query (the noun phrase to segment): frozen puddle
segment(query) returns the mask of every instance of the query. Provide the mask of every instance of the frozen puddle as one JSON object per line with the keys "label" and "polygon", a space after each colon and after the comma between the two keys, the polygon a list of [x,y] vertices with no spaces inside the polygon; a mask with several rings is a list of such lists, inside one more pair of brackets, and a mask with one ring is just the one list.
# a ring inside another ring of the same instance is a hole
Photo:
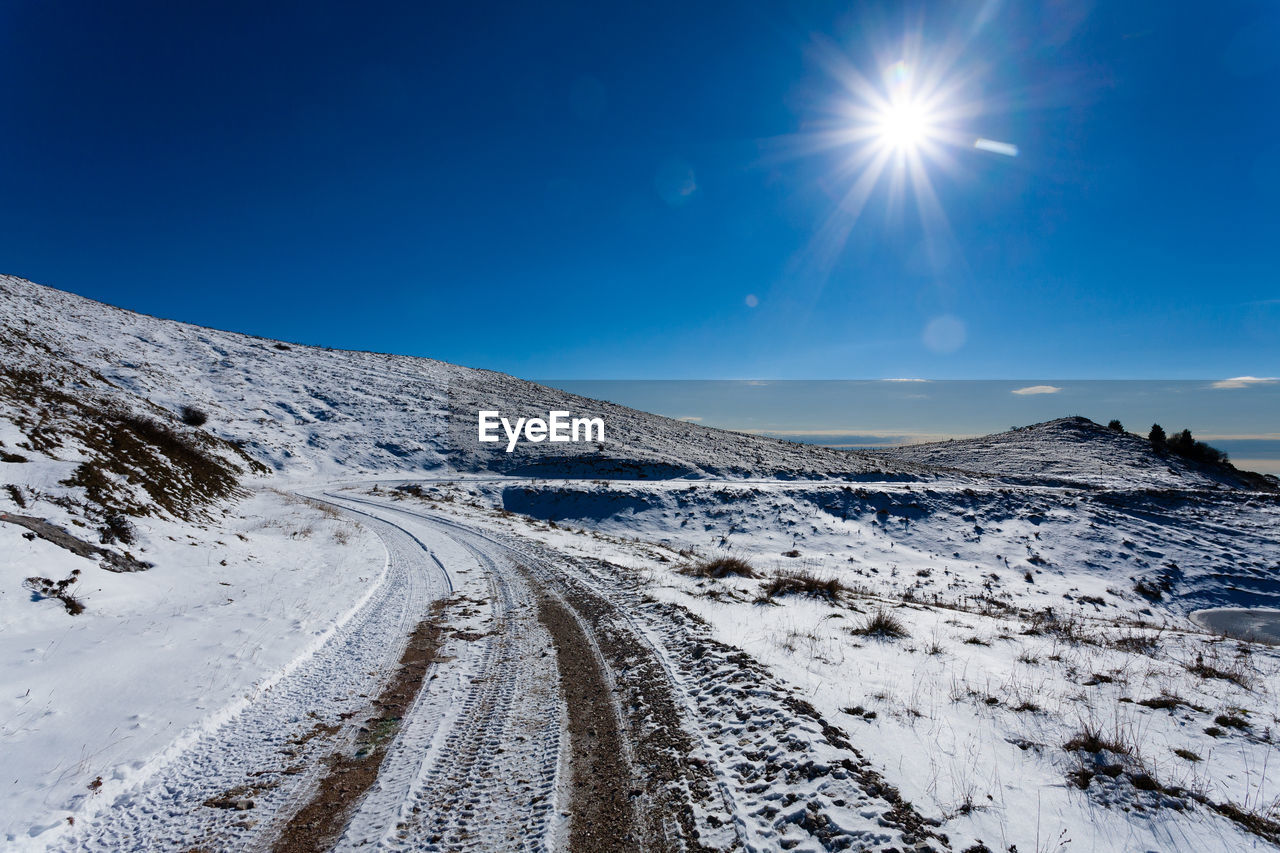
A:
{"label": "frozen puddle", "polygon": [[1280,610],[1265,608],[1212,608],[1191,613],[1191,617],[1196,623],[1209,630],[1221,632],[1237,638],[1276,644],[1280,644]]}

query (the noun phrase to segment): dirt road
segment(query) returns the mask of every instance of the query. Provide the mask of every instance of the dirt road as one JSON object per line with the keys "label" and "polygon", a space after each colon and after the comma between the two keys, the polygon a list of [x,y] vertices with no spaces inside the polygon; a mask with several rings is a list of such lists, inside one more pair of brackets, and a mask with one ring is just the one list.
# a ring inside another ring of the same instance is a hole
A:
{"label": "dirt road", "polygon": [[628,573],[607,563],[570,557],[514,536],[485,531],[411,501],[345,491],[317,494],[376,531],[388,548],[387,570],[364,604],[317,648],[250,701],[215,718],[190,743],[178,744],[157,772],[65,838],[65,849],[448,850],[622,850],[945,849],[945,842],[859,755],[847,738],[741,652],[716,643],[694,616],[649,598]]}

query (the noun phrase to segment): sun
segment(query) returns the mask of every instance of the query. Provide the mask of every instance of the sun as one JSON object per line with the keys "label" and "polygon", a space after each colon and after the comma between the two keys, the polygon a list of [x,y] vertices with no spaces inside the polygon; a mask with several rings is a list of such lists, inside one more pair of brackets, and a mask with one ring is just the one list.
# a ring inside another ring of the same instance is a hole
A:
{"label": "sun", "polygon": [[915,152],[933,136],[936,122],[927,105],[918,100],[907,97],[884,104],[873,123],[880,145],[899,152]]}
{"label": "sun", "polygon": [[832,202],[821,227],[811,238],[805,254],[818,269],[831,269],[871,199],[883,200],[887,223],[901,228],[908,198],[924,230],[923,246],[944,246],[951,228],[935,179],[960,176],[967,170],[971,151],[1017,158],[1018,145],[980,136],[977,127],[1005,97],[988,82],[986,66],[964,60],[964,41],[926,45],[921,33],[908,31],[900,43],[872,46],[857,62],[840,46],[822,39],[814,42],[812,56],[828,73],[837,87],[824,101],[823,114],[791,139],[798,155],[823,155],[831,165],[821,181]]}
{"label": "sun", "polygon": [[[979,129],[1013,100],[999,80],[991,80],[988,65],[965,58],[967,39],[960,36],[927,43],[920,28],[909,26],[902,39],[870,44],[855,56],[842,45],[818,37],[811,46],[811,58],[828,73],[835,86],[819,103],[821,114],[810,118],[802,131],[783,139],[781,153],[794,156],[821,156],[828,165],[818,180],[827,209],[796,263],[813,272],[812,280],[822,285],[836,265],[869,203],[883,203],[882,227],[920,234],[921,264],[941,265],[946,257],[953,256],[951,226],[945,207],[955,196],[957,183],[946,179],[969,175],[972,152],[1015,159],[1020,154],[1015,142],[989,139]],[[943,193],[934,180],[947,182]],[[919,232],[909,219],[918,219]],[[910,207],[915,217],[904,217]]]}
{"label": "sun", "polygon": [[963,125],[978,111],[969,91],[969,75],[943,59],[931,65],[923,61],[919,51],[907,43],[902,50],[903,58],[880,65],[879,74],[866,77],[841,55],[831,56],[829,64],[844,93],[833,100],[830,119],[810,136],[814,149],[840,151],[838,174],[853,179],[839,207],[839,214],[849,228],[883,179],[887,179],[890,207],[906,192],[913,195],[924,216],[935,221],[941,214],[930,173],[953,171],[957,163],[955,154],[966,145]]}

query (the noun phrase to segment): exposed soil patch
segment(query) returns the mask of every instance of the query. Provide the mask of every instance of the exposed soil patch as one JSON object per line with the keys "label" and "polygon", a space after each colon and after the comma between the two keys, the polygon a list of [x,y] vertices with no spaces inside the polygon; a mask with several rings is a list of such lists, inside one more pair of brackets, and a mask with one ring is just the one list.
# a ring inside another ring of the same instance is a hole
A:
{"label": "exposed soil patch", "polygon": [[[636,803],[638,844],[634,841],[626,848],[650,851],[708,851],[699,840],[692,801],[704,802],[712,798],[712,777],[706,766],[691,759],[695,744],[683,727],[681,714],[669,692],[668,676],[651,649],[642,642],[607,601],[568,579],[557,579],[562,595],[586,624],[614,678],[617,696],[636,767],[629,795]],[[608,701],[607,688],[601,687],[601,699]],[[562,661],[562,672],[567,681],[571,678]],[[588,845],[574,849],[604,849]]]}
{"label": "exposed soil patch", "polygon": [[0,513],[0,520],[23,527],[39,537],[69,551],[75,555],[88,558],[99,557],[101,568],[115,572],[135,572],[151,568],[152,564],[138,560],[127,554],[121,554],[88,542],[75,536],[63,528],[36,517],[4,513]]}
{"label": "exposed soil patch", "polygon": [[202,802],[205,807],[246,811],[255,808],[256,804],[252,798],[263,791],[276,786],[277,782],[268,782],[260,785],[240,785]]}
{"label": "exposed soil patch", "polygon": [[397,733],[404,710],[412,704],[423,684],[443,641],[443,613],[452,601],[440,601],[433,606],[428,617],[420,622],[412,634],[400,660],[397,670],[378,697],[371,702],[371,712],[356,741],[356,748],[352,754],[335,753],[328,759],[329,769],[311,800],[298,811],[284,827],[272,848],[280,853],[306,853],[329,850],[337,840],[359,801],[376,780],[387,749]]}
{"label": "exposed soil patch", "polygon": [[9,328],[18,341],[0,339],[0,348],[14,345],[46,350],[58,370],[32,370],[0,365],[0,398],[16,409],[13,421],[27,439],[20,447],[55,458],[71,449],[86,456],[62,485],[84,488],[88,510],[103,517],[118,516],[138,517],[165,513],[190,521],[202,519],[211,505],[240,493],[239,478],[243,473],[268,473],[266,466],[250,457],[241,446],[186,424],[169,412],[145,400],[121,398],[109,381],[94,371],[68,361],[65,353],[51,351],[45,343]]}
{"label": "exposed soil patch", "polygon": [[635,850],[640,846],[630,797],[632,776],[611,698],[611,691],[592,648],[577,620],[559,600],[545,593],[539,600],[539,620],[551,634],[556,651],[562,692],[568,709],[572,775],[572,813],[569,838],[570,850],[585,853]]}
{"label": "exposed soil patch", "polygon": [[[332,737],[340,731],[340,726],[335,724],[327,724],[317,721],[306,731],[286,741],[292,747],[302,746],[316,737]],[[343,714],[342,719],[348,719],[349,715]],[[312,717],[317,716],[312,711]]]}

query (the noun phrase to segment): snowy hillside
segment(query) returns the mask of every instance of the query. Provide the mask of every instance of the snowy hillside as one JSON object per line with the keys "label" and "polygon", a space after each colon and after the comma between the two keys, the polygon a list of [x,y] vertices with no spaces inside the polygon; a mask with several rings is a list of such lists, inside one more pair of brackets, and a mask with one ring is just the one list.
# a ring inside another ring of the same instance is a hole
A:
{"label": "snowy hillside", "polygon": [[[0,276],[0,752],[7,780],[0,816],[0,847],[19,850],[842,850],[942,852],[1280,849],[1280,776],[1273,768],[1280,709],[1280,636],[1233,630],[1274,624],[1280,611],[1280,496],[1270,480],[1154,454],[1146,441],[1073,417],[982,438],[858,454],[713,430],[571,395],[510,377],[424,359],[305,347],[160,320]],[[605,442],[521,444],[512,454],[476,439],[476,411],[543,417],[554,408],[606,420]]]}
{"label": "snowy hillside", "polygon": [[687,608],[712,626],[715,638],[745,651],[792,685],[891,775],[905,798],[939,821],[954,850],[1233,851],[1280,846],[1280,777],[1269,771],[1280,721],[1280,652],[1203,632],[1184,614],[1197,606],[1280,606],[1280,503],[1271,496],[1222,496],[1212,500],[1125,492],[925,485],[857,486],[634,484],[617,488],[563,484],[424,488],[425,506],[467,513],[476,523],[529,535],[566,553],[603,559],[652,597]]}
{"label": "snowy hillside", "polygon": [[[492,372],[459,367],[428,359],[305,347],[156,319],[11,277],[0,277],[0,360],[7,375],[24,369],[42,375],[48,384],[75,385],[78,394],[96,396],[105,405],[175,423],[183,406],[195,407],[209,416],[204,431],[235,446],[288,478],[416,471],[489,471],[574,476],[774,475],[779,476],[919,476],[923,469],[917,465],[711,429],[587,399]],[[495,408],[508,417],[545,416],[554,409],[604,418],[607,427],[603,444],[520,444],[509,454],[503,445],[478,444],[475,419],[480,408]],[[10,385],[0,396],[0,418],[12,420],[24,404]]]}
{"label": "snowy hillside", "polygon": [[1114,431],[1081,417],[1066,417],[989,436],[910,445],[876,452],[886,458],[1028,480],[1125,488],[1185,489],[1190,488],[1230,488],[1275,490],[1275,480],[1229,467],[1205,465],[1170,453],[1157,454],[1145,438],[1129,433]]}

